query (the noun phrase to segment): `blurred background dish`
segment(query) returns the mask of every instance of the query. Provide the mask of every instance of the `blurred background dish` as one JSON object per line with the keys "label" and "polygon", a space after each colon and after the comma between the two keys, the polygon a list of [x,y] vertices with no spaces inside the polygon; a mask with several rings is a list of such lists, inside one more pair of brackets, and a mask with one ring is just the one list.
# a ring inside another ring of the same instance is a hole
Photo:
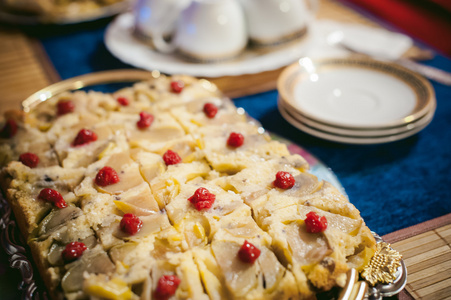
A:
{"label": "blurred background dish", "polygon": [[84,22],[112,16],[128,10],[132,7],[134,0],[84,0],[62,1],[16,0],[0,0],[0,21],[7,23],[24,25],[45,24],[68,24]]}

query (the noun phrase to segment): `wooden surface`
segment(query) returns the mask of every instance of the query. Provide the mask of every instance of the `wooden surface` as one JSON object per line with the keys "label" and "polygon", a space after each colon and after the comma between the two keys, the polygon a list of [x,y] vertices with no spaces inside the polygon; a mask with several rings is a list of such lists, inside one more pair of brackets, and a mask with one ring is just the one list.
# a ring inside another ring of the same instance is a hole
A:
{"label": "wooden surface", "polygon": [[451,299],[451,214],[443,217],[414,226],[385,236],[384,239],[388,241],[395,240],[391,245],[395,249],[403,255],[403,259],[406,265],[408,273],[408,282],[405,289],[407,293],[407,299],[436,300],[440,300]]}

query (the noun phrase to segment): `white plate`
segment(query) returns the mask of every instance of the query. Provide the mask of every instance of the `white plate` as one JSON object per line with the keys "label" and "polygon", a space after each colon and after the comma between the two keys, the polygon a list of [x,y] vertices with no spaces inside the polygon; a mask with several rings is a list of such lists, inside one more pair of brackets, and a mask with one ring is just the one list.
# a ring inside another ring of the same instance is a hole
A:
{"label": "white plate", "polygon": [[[316,137],[327,140],[337,142],[348,144],[379,144],[392,142],[404,139],[413,135],[417,133],[423,129],[432,121],[433,113],[431,117],[426,118],[424,123],[419,124],[410,130],[399,134],[367,137],[369,136],[356,136],[340,135],[332,132],[324,131],[308,125],[298,120],[289,113],[283,106],[279,105],[279,110],[282,116],[292,125],[302,131]],[[435,106],[433,110],[435,112]]]}
{"label": "white plate", "polygon": [[133,35],[134,21],[134,17],[132,13],[128,13],[118,16],[108,27],[105,34],[105,44],[109,51],[120,60],[131,65],[148,70],[158,70],[164,73],[173,74],[183,74],[201,77],[210,77],[233,76],[257,73],[276,69],[290,64],[299,59],[306,50],[309,38],[307,34],[304,38],[279,46],[259,50],[248,48],[237,58],[226,62],[208,63],[202,63],[190,62],[175,54],[165,54],[155,51]]}
{"label": "white plate", "polygon": [[279,91],[288,106],[310,119],[332,126],[355,129],[370,129],[391,127],[405,125],[423,116],[428,112],[429,106],[435,99],[433,88],[427,80],[415,73],[398,65],[364,58],[333,58],[315,61],[308,58],[304,58],[286,68],[279,77],[278,84]]}
{"label": "white plate", "polygon": [[316,121],[308,118],[297,111],[290,108],[286,103],[283,98],[279,97],[278,105],[284,109],[290,116],[302,123],[318,130],[340,135],[343,135],[357,137],[376,137],[401,134],[409,131],[419,126],[421,126],[429,122],[433,118],[435,111],[435,103],[431,103],[429,111],[423,116],[419,118],[414,121],[404,124],[400,126],[383,128],[384,129],[352,129],[337,127],[322,123]]}

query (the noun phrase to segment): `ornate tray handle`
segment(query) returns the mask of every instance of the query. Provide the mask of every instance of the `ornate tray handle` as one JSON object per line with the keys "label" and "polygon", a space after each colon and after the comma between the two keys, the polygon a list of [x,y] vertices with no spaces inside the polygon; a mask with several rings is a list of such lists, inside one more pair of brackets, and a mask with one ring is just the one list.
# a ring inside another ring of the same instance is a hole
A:
{"label": "ornate tray handle", "polygon": [[361,276],[364,280],[359,280],[359,273],[354,269],[349,270],[347,274],[347,282],[345,286],[341,291],[338,300],[381,300],[385,297],[390,297],[395,295],[403,290],[407,282],[407,270],[401,255],[388,244],[378,235],[372,231],[377,243],[377,249],[375,254],[368,265],[364,269]]}
{"label": "ornate tray handle", "polygon": [[32,299],[37,300],[42,299],[47,300],[48,298],[46,292],[39,293],[38,287],[33,277],[33,265],[28,259],[26,248],[22,246],[24,243],[21,239],[18,233],[20,231],[17,228],[16,223],[11,217],[11,208],[0,193],[0,239],[1,244],[9,259],[9,264],[11,268],[17,269],[20,271],[22,280],[18,285],[18,289],[22,292],[21,299]]}
{"label": "ornate tray handle", "polygon": [[369,287],[368,300],[380,300],[384,297],[390,297],[397,294],[402,291],[407,283],[407,269],[403,260],[402,259],[400,254],[395,250],[391,248],[389,244],[385,243],[381,237],[374,232],[372,232],[378,244],[378,250],[375,255],[380,254],[386,262],[386,265],[381,265],[382,269],[389,270],[392,276],[393,280],[389,283],[378,283]]}

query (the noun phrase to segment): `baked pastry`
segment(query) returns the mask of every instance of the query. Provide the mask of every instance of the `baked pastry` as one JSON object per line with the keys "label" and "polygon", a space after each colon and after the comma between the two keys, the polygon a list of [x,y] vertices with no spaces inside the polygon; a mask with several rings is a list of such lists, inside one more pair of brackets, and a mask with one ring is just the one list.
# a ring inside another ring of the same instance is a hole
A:
{"label": "baked pastry", "polygon": [[291,155],[284,144],[271,139],[207,81],[185,76],[160,76],[110,94],[80,91],[58,95],[40,104],[29,113],[9,112],[0,133],[1,141],[2,189],[13,210],[52,298],[82,299],[86,298],[137,299],[314,299],[316,294],[345,284],[347,271],[351,268],[362,269],[373,255],[376,242],[357,210],[336,188],[308,173],[308,164],[300,155]]}
{"label": "baked pastry", "polygon": [[125,0],[0,0],[0,6],[1,6],[13,12],[41,16],[45,16],[49,18],[55,18],[80,16],[94,12],[100,9]]}

